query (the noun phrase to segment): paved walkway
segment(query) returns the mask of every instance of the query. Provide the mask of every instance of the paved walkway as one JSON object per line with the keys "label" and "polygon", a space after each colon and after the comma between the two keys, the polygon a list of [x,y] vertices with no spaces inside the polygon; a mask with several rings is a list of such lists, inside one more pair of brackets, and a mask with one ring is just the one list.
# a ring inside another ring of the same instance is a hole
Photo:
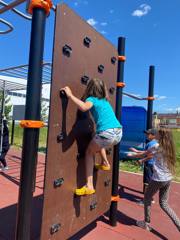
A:
{"label": "paved walkway", "polygon": [[[151,232],[138,228],[135,224],[136,219],[137,220],[143,219],[143,206],[138,205],[138,201],[143,197],[141,190],[142,190],[142,176],[140,175],[123,172],[120,172],[120,180],[119,191],[121,199],[118,205],[118,222],[116,227],[111,227],[108,223],[108,217],[104,215],[71,238],[71,240],[76,240],[80,239],[85,240],[110,240],[108,239],[117,240],[161,240],[180,240],[180,233],[178,232],[173,224],[160,208],[158,204],[158,196],[155,197],[155,203],[152,207],[152,223],[153,231]],[[21,156],[21,152],[12,148],[8,154],[9,171],[4,172],[0,172],[0,228],[0,240],[14,240],[15,225],[16,219],[16,213],[18,194],[19,179]],[[32,215],[33,223],[31,240],[38,240],[41,219],[43,186],[44,166],[44,155],[40,154],[38,158],[38,167],[36,183],[36,191],[34,195],[33,205],[34,205]],[[180,215],[180,208],[177,206],[180,198],[180,184],[176,183],[172,183],[171,192],[169,202],[171,206],[176,212],[179,217]],[[39,209],[39,212],[37,216],[37,209]]]}

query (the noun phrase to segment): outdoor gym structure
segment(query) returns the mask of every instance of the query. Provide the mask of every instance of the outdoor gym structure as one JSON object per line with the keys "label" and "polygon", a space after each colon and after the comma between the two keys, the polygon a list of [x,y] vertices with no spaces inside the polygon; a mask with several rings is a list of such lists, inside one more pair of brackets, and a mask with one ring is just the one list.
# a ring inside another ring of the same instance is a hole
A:
{"label": "outdoor gym structure", "polygon": [[[118,186],[119,168],[119,144],[112,149],[107,149],[107,153],[113,169],[107,173],[100,171],[95,171],[94,175],[96,190],[96,194],[90,196],[80,197],[74,196],[74,189],[84,184],[85,178],[84,156],[86,148],[94,131],[94,125],[88,113],[82,113],[75,108],[72,102],[69,102],[65,95],[59,93],[59,89],[65,85],[69,85],[72,88],[75,95],[81,97],[88,82],[92,78],[96,77],[104,80],[109,90],[112,105],[115,109],[116,115],[119,120],[121,119],[122,96],[124,84],[123,80],[125,56],[125,38],[121,37],[118,40],[118,50],[64,4],[53,7],[56,13],[52,77],[48,138],[46,160],[42,222],[40,240],[53,239],[67,239],[78,231],[110,209],[110,224],[115,227],[117,220],[117,206],[119,198]],[[25,120],[21,121],[20,125],[24,128],[20,182],[17,217],[16,240],[30,240],[31,213],[33,192],[35,183],[38,143],[39,139],[39,128],[45,125],[40,119],[40,105],[42,78],[42,68],[45,30],[45,21],[53,5],[50,0],[42,1],[38,0],[34,0],[29,3],[29,11],[32,15],[32,24],[27,83],[27,90],[25,114]],[[152,112],[153,90],[153,75],[154,67],[150,67],[150,73],[151,90],[148,97],[142,100],[148,100],[149,119],[151,120]],[[2,13],[15,7],[24,1],[20,0],[12,2],[8,5],[4,4],[0,11]],[[95,161],[100,161],[97,156]]]}

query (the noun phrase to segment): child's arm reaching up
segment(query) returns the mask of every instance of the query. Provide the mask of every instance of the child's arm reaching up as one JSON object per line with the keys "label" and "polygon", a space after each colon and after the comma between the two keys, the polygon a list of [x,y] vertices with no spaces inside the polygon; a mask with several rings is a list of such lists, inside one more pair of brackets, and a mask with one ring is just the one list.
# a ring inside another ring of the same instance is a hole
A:
{"label": "child's arm reaching up", "polygon": [[66,94],[68,98],[69,98],[78,106],[79,110],[83,111],[84,112],[85,112],[91,109],[93,105],[91,102],[84,102],[78,98],[74,96],[71,90],[68,86],[65,87],[60,89],[60,91],[65,91]]}

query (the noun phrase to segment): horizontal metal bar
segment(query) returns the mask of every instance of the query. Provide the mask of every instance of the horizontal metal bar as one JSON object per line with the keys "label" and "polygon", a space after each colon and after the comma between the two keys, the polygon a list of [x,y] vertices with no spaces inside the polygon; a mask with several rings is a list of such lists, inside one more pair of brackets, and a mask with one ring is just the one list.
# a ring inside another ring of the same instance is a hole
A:
{"label": "horizontal metal bar", "polygon": [[27,64],[25,65],[21,65],[13,67],[3,68],[5,69],[0,69],[0,73],[1,72],[9,70],[18,68],[27,67],[29,65]]}
{"label": "horizontal metal bar", "polygon": [[135,95],[130,93],[124,92],[123,91],[123,95],[124,95],[137,100],[146,100],[146,98],[138,97]]}
{"label": "horizontal metal bar", "polygon": [[[28,66],[30,65],[26,64],[23,64],[25,65],[20,65],[12,67],[4,68],[5,69],[0,69],[0,73],[1,72],[13,69],[19,69],[20,68],[27,69],[28,72]],[[46,62],[42,63],[43,67],[51,67],[51,63],[49,62]]]}
{"label": "horizontal metal bar", "polygon": [[18,77],[27,79],[25,78],[27,78],[27,74],[26,74],[22,72],[18,72],[17,69],[9,69],[11,70],[7,70],[6,73],[9,74],[7,73],[14,74],[15,78],[17,76]]}
{"label": "horizontal metal bar", "polygon": [[[18,10],[14,8],[10,9],[10,10],[22,17],[28,20],[32,20],[32,17],[25,14]],[[5,1],[0,0],[0,4],[4,6],[8,6],[8,3],[3,2]]]}
{"label": "horizontal metal bar", "polygon": [[26,1],[27,0],[16,0],[10,3],[6,6],[2,7],[0,10],[0,14],[1,14],[13,8]]}
{"label": "horizontal metal bar", "polygon": [[11,77],[16,78],[14,77],[21,79],[25,79],[21,77],[23,76],[21,76],[16,75],[15,77],[15,74],[10,72],[5,72],[1,73],[2,76]]}

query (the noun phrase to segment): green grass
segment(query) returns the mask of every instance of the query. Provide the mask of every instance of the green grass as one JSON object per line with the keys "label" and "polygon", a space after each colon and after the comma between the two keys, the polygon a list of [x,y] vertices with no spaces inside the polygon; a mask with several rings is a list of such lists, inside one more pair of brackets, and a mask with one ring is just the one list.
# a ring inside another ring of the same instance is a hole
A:
{"label": "green grass", "polygon": [[175,180],[180,182],[180,130],[174,130],[173,132],[174,140],[176,148],[176,158],[177,156],[176,160],[177,158],[176,163],[176,170],[174,180],[175,178]]}
{"label": "green grass", "polygon": [[[14,144],[12,144],[16,147],[21,148],[22,146],[23,134],[23,130],[19,125],[15,125],[14,134]],[[45,127],[40,129],[39,144],[39,152],[44,152],[45,154],[46,150],[46,146],[47,132],[47,127]],[[10,137],[11,140],[11,124],[9,127]]]}
{"label": "green grass", "polygon": [[[174,142],[175,142],[176,150],[176,156],[177,158],[175,172],[174,180],[180,182],[180,130],[173,130]],[[142,168],[135,162],[137,161],[129,160],[127,161],[121,161],[120,164],[120,169],[124,171],[126,171],[138,173],[143,173]]]}
{"label": "green grass", "polygon": [[137,173],[143,173],[142,167],[135,161],[133,160],[127,160],[125,161],[120,161],[120,170],[125,171]]}

